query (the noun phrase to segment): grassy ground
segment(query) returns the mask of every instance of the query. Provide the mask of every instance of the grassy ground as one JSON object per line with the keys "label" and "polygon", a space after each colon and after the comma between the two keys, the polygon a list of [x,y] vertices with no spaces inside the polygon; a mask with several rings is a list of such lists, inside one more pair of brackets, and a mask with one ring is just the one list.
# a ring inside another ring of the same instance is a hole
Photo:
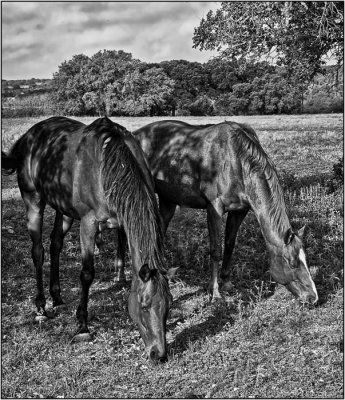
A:
{"label": "grassy ground", "polygon": [[[178,277],[171,287],[174,301],[168,321],[169,362],[157,367],[151,366],[143,355],[143,345],[138,332],[128,316],[127,305],[129,286],[121,287],[115,283],[112,262],[116,245],[112,231],[105,236],[106,243],[96,260],[96,277],[92,286],[89,305],[90,326],[96,337],[93,343],[75,345],[70,343],[76,326],[75,314],[79,290],[80,254],[77,222],[67,236],[61,259],[61,280],[66,308],[54,319],[42,325],[34,323],[35,278],[30,253],[31,244],[26,230],[24,209],[14,177],[2,177],[2,397],[67,398],[284,398],[343,398],[343,190],[330,193],[324,186],[334,164],[343,153],[343,124],[341,115],[308,116],[232,117],[226,119],[249,123],[257,132],[264,147],[274,160],[283,179],[288,210],[293,226],[307,225],[305,242],[308,260],[320,297],[320,305],[312,309],[301,308],[284,288],[271,282],[267,269],[267,255],[259,227],[253,214],[249,214],[241,227],[233,259],[235,290],[224,295],[224,302],[210,304],[205,290],[208,280],[209,259],[205,212],[182,209],[177,212],[168,230],[166,255],[169,266],[181,266]],[[14,141],[39,119],[2,120],[3,149],[7,150]],[[150,118],[113,118],[131,131],[150,122]],[[44,244],[47,255],[49,251],[49,235],[55,214],[47,208],[44,229]],[[223,117],[182,119],[191,123],[221,122]],[[49,268],[45,268],[45,282],[49,281]],[[88,124],[93,118],[84,118]]]}

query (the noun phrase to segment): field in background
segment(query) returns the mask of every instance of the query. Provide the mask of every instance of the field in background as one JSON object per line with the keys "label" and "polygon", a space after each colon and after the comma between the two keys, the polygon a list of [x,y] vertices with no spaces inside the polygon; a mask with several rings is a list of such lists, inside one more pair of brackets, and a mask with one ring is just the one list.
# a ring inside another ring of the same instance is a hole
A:
{"label": "field in background", "polygon": [[[128,316],[127,305],[129,286],[119,287],[115,282],[112,262],[116,245],[113,231],[106,234],[106,243],[96,260],[96,278],[91,288],[89,305],[90,327],[97,337],[93,343],[75,345],[70,342],[76,326],[75,311],[78,301],[80,261],[78,222],[66,238],[61,260],[61,282],[66,308],[54,319],[43,325],[34,324],[35,279],[30,253],[31,244],[26,230],[24,208],[14,177],[2,177],[2,397],[62,397],[200,398],[223,397],[262,398],[343,398],[343,188],[332,193],[325,183],[330,178],[333,166],[343,154],[343,120],[340,114],[323,115],[227,117],[182,117],[176,118],[193,124],[214,123],[229,120],[248,123],[256,130],[264,148],[274,161],[282,178],[289,216],[294,227],[307,226],[305,240],[308,262],[320,295],[320,306],[309,310],[301,308],[283,287],[275,285],[269,278],[265,246],[255,216],[250,213],[241,227],[233,258],[235,290],[224,295],[224,301],[210,305],[205,289],[209,278],[209,248],[204,211],[182,209],[177,212],[168,230],[167,243],[167,260],[170,266],[181,266],[178,277],[171,286],[174,302],[168,322],[169,363],[153,368],[143,356],[143,346],[138,332]],[[6,152],[16,139],[41,118],[2,120],[2,146]],[[111,118],[131,131],[152,121],[166,118]],[[49,236],[53,222],[53,211],[47,208],[44,229],[44,244],[48,262]],[[49,281],[49,269],[45,267],[45,283]],[[89,123],[96,118],[75,118]],[[129,267],[126,272],[129,280],[131,273]]]}

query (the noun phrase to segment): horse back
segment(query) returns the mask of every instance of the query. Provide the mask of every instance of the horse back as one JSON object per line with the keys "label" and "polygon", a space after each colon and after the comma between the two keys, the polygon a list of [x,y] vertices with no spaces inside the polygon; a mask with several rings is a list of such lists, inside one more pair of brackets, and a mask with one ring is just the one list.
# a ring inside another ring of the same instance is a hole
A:
{"label": "horse back", "polygon": [[220,197],[227,206],[242,204],[245,198],[244,178],[242,168],[242,161],[239,155],[236,139],[238,135],[245,135],[249,140],[258,142],[257,135],[253,129],[245,125],[232,122],[225,122],[218,124],[199,125],[195,126],[179,121],[160,121],[148,125],[132,133],[139,139],[147,157],[151,171],[155,178],[170,184],[176,190],[179,184],[181,189],[185,190],[188,185],[195,195],[206,199],[211,202]]}

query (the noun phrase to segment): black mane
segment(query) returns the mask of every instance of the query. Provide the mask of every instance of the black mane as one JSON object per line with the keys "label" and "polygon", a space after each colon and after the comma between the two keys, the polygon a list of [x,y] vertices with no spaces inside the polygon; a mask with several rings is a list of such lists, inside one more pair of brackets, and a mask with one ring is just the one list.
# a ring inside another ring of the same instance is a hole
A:
{"label": "black mane", "polygon": [[165,273],[163,258],[163,234],[161,229],[160,220],[157,204],[154,192],[150,189],[146,182],[145,177],[137,161],[123,139],[123,136],[130,133],[123,128],[119,130],[117,125],[108,120],[106,121],[99,121],[100,127],[97,128],[99,133],[106,132],[107,134],[102,141],[102,173],[103,185],[110,209],[113,209],[116,213],[120,223],[123,225],[128,236],[129,241],[135,242],[141,255],[142,264],[148,263],[151,268],[157,268],[160,272]]}
{"label": "black mane", "polygon": [[272,222],[278,226],[279,231],[283,231],[284,227],[284,218],[286,215],[286,208],[282,189],[279,180],[277,172],[273,162],[263,149],[254,130],[251,128],[243,124],[237,124],[240,128],[235,131],[234,137],[237,148],[237,153],[248,176],[257,174],[260,177],[266,182],[266,200],[269,205],[269,215]]}

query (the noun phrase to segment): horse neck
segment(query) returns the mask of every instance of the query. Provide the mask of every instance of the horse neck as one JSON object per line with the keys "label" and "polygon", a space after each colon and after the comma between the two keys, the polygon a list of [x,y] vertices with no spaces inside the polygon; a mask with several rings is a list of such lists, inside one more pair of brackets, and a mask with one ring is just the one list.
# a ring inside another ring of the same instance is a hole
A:
{"label": "horse neck", "polygon": [[284,243],[284,236],[286,232],[291,226],[289,219],[287,215],[286,208],[281,188],[277,181],[274,186],[265,179],[259,178],[257,176],[250,180],[248,193],[247,197],[259,223],[263,235],[266,243],[269,249],[281,248]]}
{"label": "horse neck", "polygon": [[151,214],[151,221],[148,216],[150,215],[146,214],[145,222],[142,225],[142,229],[138,229],[138,221],[133,221],[126,225],[128,234],[128,242],[131,253],[133,267],[137,275],[142,266],[146,263],[152,268],[164,271],[163,238],[162,233],[158,221],[154,221],[155,216]]}

